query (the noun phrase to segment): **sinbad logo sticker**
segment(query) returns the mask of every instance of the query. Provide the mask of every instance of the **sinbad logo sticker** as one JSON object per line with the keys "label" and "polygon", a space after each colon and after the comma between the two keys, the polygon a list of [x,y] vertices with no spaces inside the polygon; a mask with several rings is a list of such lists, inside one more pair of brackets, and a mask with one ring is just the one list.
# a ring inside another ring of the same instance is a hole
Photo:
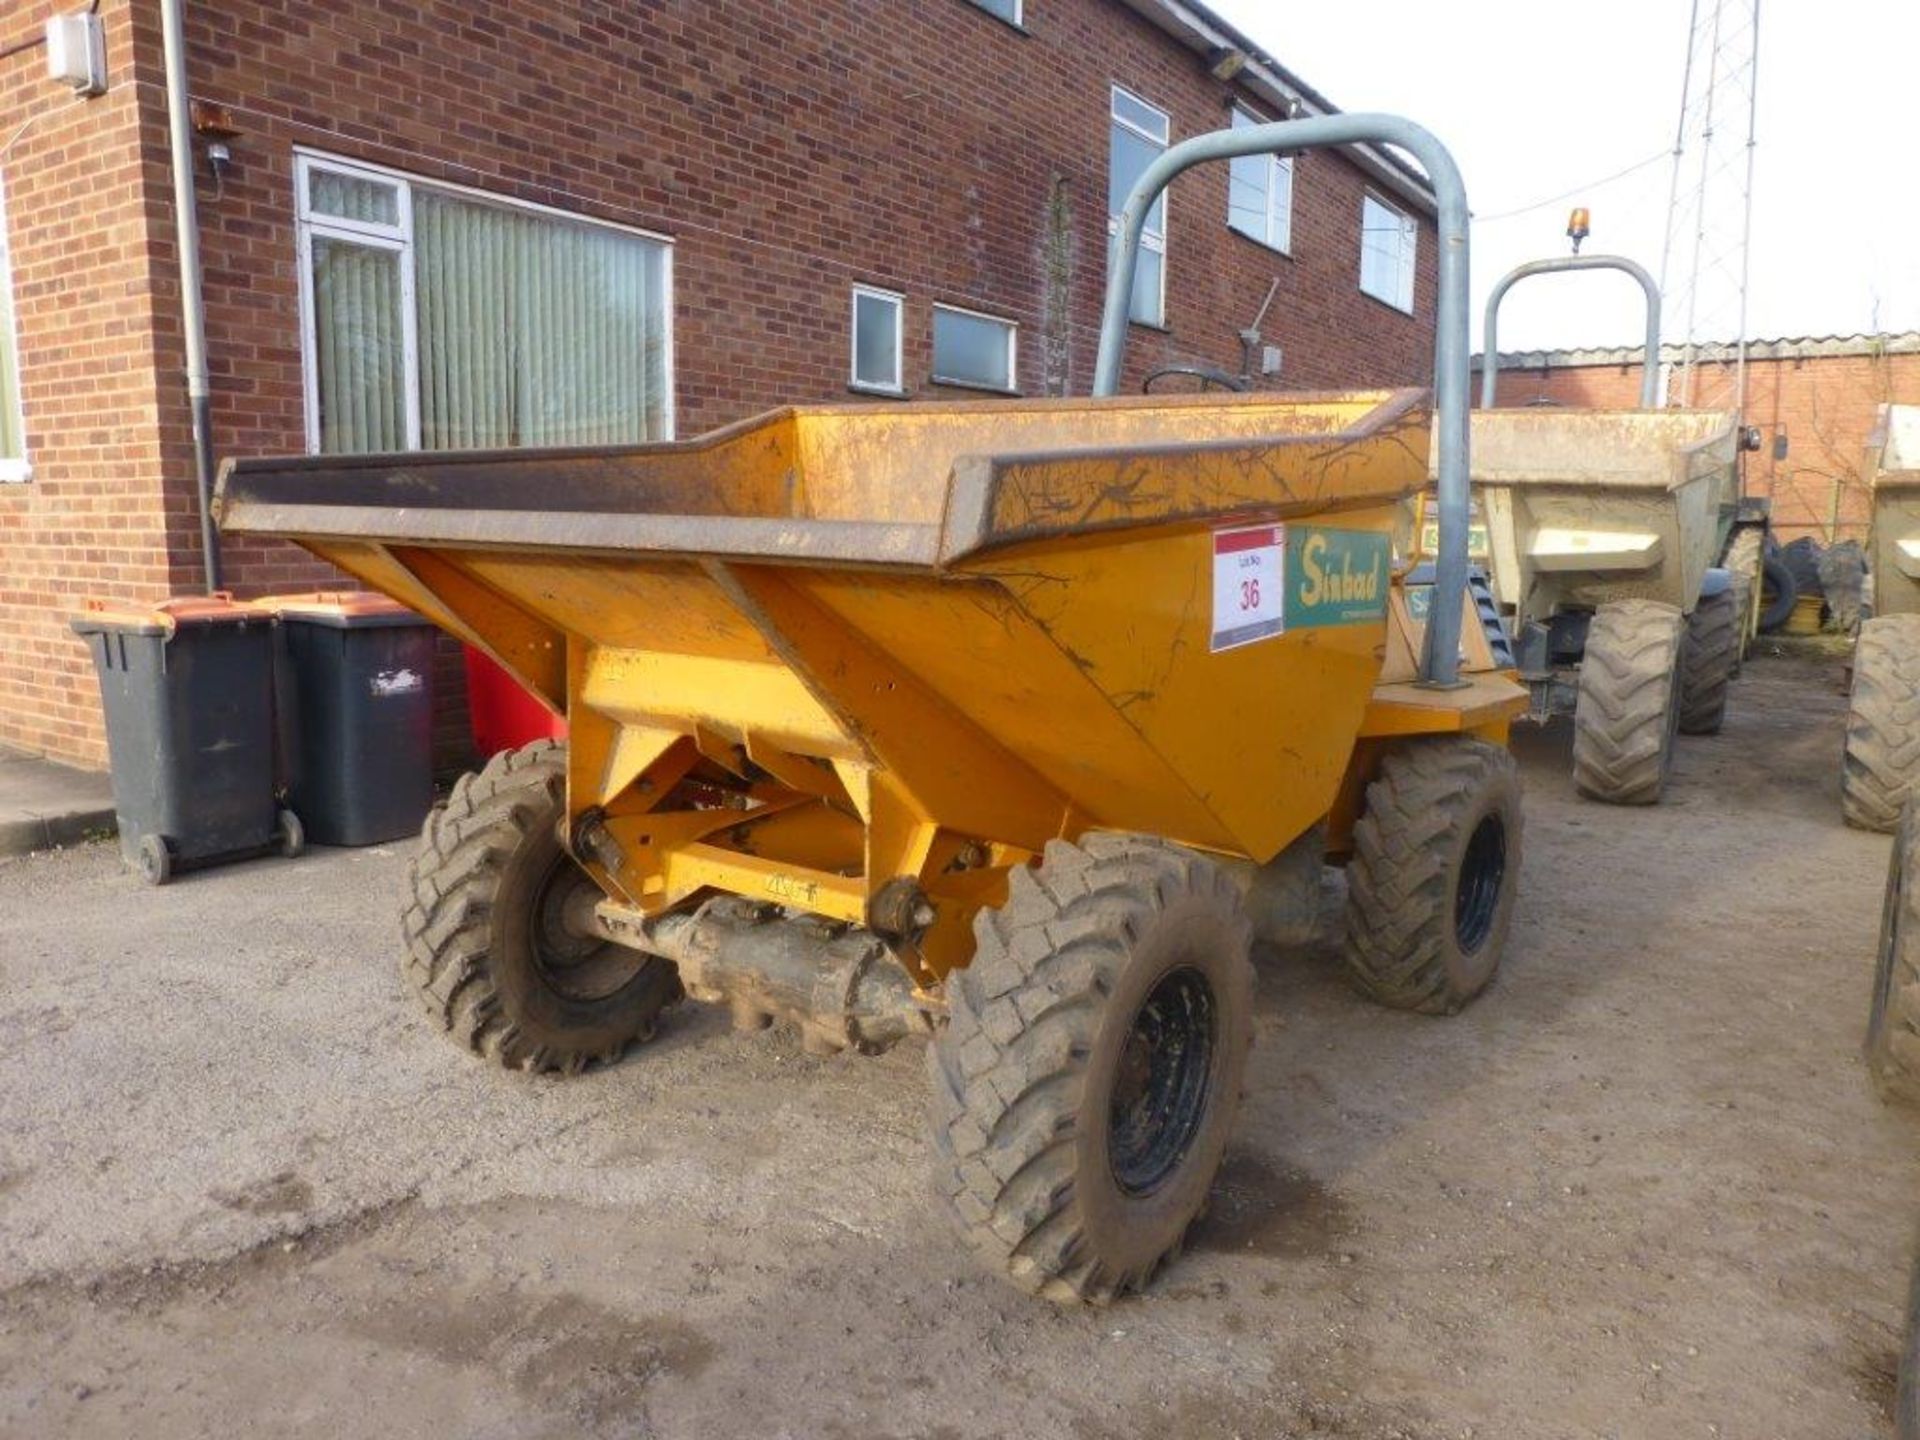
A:
{"label": "sinbad logo sticker", "polygon": [[1288,629],[1365,623],[1385,619],[1390,557],[1389,539],[1382,533],[1266,523],[1217,531],[1213,533],[1211,650],[1215,653],[1284,634]]}
{"label": "sinbad logo sticker", "polygon": [[1287,547],[1291,553],[1286,586],[1285,621],[1287,628],[1355,624],[1381,620],[1385,617],[1390,557],[1389,537],[1382,533],[1295,525],[1288,528]]}

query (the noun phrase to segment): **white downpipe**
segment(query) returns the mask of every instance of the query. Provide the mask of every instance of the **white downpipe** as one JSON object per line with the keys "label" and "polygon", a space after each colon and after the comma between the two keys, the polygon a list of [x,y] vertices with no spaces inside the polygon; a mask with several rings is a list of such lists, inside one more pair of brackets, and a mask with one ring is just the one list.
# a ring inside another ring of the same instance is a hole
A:
{"label": "white downpipe", "polygon": [[194,154],[187,75],[183,0],[161,0],[170,159],[172,173],[188,397],[191,408],[204,576],[209,593],[222,587],[218,538],[212,515],[213,448],[210,427],[210,386],[207,360],[194,168]]}

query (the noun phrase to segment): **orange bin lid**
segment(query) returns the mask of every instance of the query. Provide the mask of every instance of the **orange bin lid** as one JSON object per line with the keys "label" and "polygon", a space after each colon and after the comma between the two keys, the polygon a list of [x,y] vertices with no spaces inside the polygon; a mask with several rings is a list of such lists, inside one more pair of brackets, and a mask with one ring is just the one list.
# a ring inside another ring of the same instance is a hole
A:
{"label": "orange bin lid", "polygon": [[256,602],[236,601],[229,591],[210,594],[178,596],[144,607],[133,603],[92,599],[84,602],[81,612],[70,619],[70,627],[78,633],[110,630],[170,636],[179,626],[218,623],[272,622],[274,612]]}
{"label": "orange bin lid", "polygon": [[324,590],[261,597],[252,603],[272,612],[284,621],[305,622],[348,628],[431,623],[386,595],[368,591]]}

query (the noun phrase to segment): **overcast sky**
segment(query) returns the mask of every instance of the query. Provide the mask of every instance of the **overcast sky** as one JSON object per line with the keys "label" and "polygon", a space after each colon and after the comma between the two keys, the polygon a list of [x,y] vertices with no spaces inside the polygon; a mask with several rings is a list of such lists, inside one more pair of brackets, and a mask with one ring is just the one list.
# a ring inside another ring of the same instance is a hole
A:
{"label": "overcast sky", "polygon": [[[1396,111],[1434,131],[1460,163],[1475,214],[1493,216],[1600,178],[1672,147],[1678,115],[1690,0],[1366,0],[1344,6],[1295,0],[1211,0],[1213,7],[1344,110]],[[1748,334],[1757,338],[1920,328],[1920,99],[1920,4],[1915,0],[1763,0],[1760,40],[1759,109]],[[1637,288],[1627,277],[1603,274],[1535,278],[1513,290],[1501,310],[1501,349],[1634,343],[1642,332]],[[1583,189],[1595,232],[1584,249],[1630,255],[1659,276],[1671,172],[1664,159],[1618,182]],[[1493,279],[1523,260],[1564,253],[1568,200],[1520,217],[1476,223],[1472,234],[1476,349],[1481,304]]]}

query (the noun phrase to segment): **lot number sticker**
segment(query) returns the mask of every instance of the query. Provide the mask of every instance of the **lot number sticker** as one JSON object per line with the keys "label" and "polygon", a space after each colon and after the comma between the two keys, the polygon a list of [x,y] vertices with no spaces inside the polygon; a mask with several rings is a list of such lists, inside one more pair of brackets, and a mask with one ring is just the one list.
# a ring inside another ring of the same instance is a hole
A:
{"label": "lot number sticker", "polygon": [[1265,525],[1215,532],[1213,539],[1213,620],[1210,650],[1215,653],[1285,633],[1285,525]]}

